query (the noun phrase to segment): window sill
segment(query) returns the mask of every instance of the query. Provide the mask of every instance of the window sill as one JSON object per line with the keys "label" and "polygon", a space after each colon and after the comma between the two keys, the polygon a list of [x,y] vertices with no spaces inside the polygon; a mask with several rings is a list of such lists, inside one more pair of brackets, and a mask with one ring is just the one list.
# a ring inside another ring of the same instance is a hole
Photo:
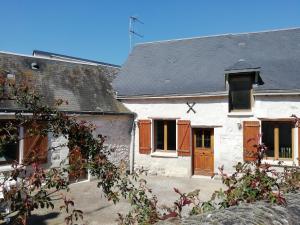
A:
{"label": "window sill", "polygon": [[[269,159],[265,159],[261,161],[263,162],[261,163],[266,163],[271,165],[274,166],[282,167],[285,166],[293,166],[298,164],[292,159],[276,160]],[[280,163],[282,164],[279,164]]]}
{"label": "window sill", "polygon": [[230,111],[232,112],[228,112],[227,116],[230,117],[241,116],[245,116],[249,117],[254,116],[253,112],[251,111]]}
{"label": "window sill", "polygon": [[151,157],[155,157],[168,158],[178,158],[177,152],[152,152],[151,155]]}

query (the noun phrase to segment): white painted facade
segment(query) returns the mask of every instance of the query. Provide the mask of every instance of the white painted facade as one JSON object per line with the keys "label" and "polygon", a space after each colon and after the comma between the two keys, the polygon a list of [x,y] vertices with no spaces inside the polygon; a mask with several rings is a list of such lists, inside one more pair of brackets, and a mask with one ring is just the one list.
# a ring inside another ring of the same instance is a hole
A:
{"label": "white painted facade", "polygon": [[[278,120],[289,119],[292,114],[300,116],[300,95],[293,95],[281,96],[277,95],[271,96],[255,95],[251,112],[231,113],[228,112],[228,96],[203,97],[175,98],[177,97],[167,98],[150,98],[122,99],[122,103],[129,109],[136,114],[135,123],[139,120],[152,120],[152,125],[154,119],[164,119],[191,120],[191,128],[202,127],[210,127],[214,128],[214,172],[217,173],[219,166],[224,165],[225,171],[229,172],[233,172],[233,166],[238,162],[243,160],[243,121],[249,120],[274,119]],[[177,149],[175,153],[158,153],[153,150],[153,128],[152,131],[152,146],[151,155],[139,154],[139,135],[138,126],[135,126],[134,157],[134,167],[138,168],[142,167],[149,170],[149,173],[170,176],[192,176],[192,157],[182,157],[177,155]],[[287,165],[298,164],[298,129],[294,129],[293,133],[294,137],[293,150],[294,154],[293,161],[285,161]],[[196,113],[191,112],[187,113],[188,109],[187,102],[196,102],[194,109]],[[278,162],[272,161],[270,162],[275,164]]]}

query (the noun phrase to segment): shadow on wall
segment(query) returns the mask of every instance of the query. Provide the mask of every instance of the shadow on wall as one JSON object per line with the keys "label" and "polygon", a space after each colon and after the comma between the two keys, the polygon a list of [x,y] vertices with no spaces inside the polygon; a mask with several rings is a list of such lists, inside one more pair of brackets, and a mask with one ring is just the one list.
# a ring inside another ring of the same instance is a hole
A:
{"label": "shadow on wall", "polygon": [[49,225],[49,221],[48,223],[47,220],[50,220],[55,218],[59,216],[61,214],[57,212],[52,212],[44,215],[33,215],[29,218],[28,223],[29,225],[33,224],[44,225]]}

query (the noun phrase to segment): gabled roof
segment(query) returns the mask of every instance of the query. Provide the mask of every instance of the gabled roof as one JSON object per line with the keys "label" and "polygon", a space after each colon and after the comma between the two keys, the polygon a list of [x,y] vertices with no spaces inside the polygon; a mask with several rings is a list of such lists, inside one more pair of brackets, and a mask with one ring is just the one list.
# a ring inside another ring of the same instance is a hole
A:
{"label": "gabled roof", "polygon": [[[264,85],[258,86],[255,91],[260,92],[300,90],[300,28],[291,29],[270,31],[253,33],[233,34],[185,39],[156,42],[140,44],[136,45],[126,62],[123,66],[117,78],[113,83],[113,87],[118,93],[118,97],[147,96],[190,95],[195,95],[203,93],[223,93],[226,91],[224,75],[227,69],[233,69],[249,67],[259,68],[261,78],[264,82]],[[247,62],[251,62],[248,66]]]}
{"label": "gabled roof", "polygon": [[[95,65],[71,62],[55,59],[57,60],[32,56],[20,55],[9,53],[0,52],[0,69],[7,71],[7,73],[14,75],[16,82],[25,79],[45,97],[45,103],[52,105],[58,99],[66,100],[69,104],[61,108],[61,110],[77,113],[101,113],[116,114],[131,113],[125,106],[114,98],[115,94],[111,87],[111,83],[119,69],[104,65]],[[18,109],[13,101],[0,101],[0,111],[9,111]]]}

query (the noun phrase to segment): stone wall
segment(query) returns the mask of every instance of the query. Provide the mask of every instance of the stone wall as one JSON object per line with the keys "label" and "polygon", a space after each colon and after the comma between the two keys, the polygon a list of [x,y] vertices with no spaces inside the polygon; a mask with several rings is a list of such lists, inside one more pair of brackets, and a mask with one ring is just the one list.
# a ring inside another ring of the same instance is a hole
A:
{"label": "stone wall", "polygon": [[[129,170],[129,157],[131,140],[132,120],[133,120],[131,116],[119,115],[102,115],[98,116],[94,116],[81,116],[77,118],[80,120],[84,120],[89,121],[96,125],[95,136],[101,134],[106,137],[106,139],[104,147],[111,150],[110,160],[116,164],[118,164],[122,161]],[[67,147],[61,147],[53,151],[49,151],[48,158],[48,167],[58,167],[63,160],[66,160],[69,151]],[[50,135],[49,136],[49,146],[53,147],[65,144],[68,141],[63,137],[55,138]]]}
{"label": "stone wall", "polygon": [[286,207],[282,206],[274,205],[264,202],[259,202],[251,204],[243,204],[239,206],[232,207],[224,210],[220,210],[190,217],[182,219],[181,221],[177,220],[162,221],[156,224],[159,225],[172,225],[176,224],[187,225],[199,225],[197,224],[206,225],[300,225],[300,192],[296,193],[290,193],[286,195],[287,205]]}

